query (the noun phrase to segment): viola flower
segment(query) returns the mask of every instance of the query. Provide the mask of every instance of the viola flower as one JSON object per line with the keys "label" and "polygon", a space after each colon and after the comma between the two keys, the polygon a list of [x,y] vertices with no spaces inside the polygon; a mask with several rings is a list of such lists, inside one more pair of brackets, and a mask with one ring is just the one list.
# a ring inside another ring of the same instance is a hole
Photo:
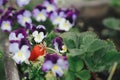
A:
{"label": "viola flower", "polygon": [[46,36],[46,28],[42,25],[38,25],[34,31],[33,31],[32,35],[34,39],[35,42],[38,43],[42,42],[43,40]]}
{"label": "viola flower", "polygon": [[18,12],[17,16],[17,20],[19,24],[21,24],[24,28],[26,25],[26,23],[32,23],[31,16],[31,12],[27,10],[20,10],[22,11]]}
{"label": "viola flower", "polygon": [[58,25],[64,22],[64,17],[67,15],[65,15],[63,11],[62,13],[62,11],[58,13],[59,12],[55,11],[51,13],[50,18],[52,22],[54,25]]}
{"label": "viola flower", "polygon": [[12,23],[9,21],[2,21],[0,25],[2,31],[5,31],[10,32],[12,29]]}
{"label": "viola flower", "polygon": [[19,47],[19,43],[11,43],[9,47],[10,53],[11,51],[14,55],[13,56],[13,60],[18,64],[22,63],[23,62],[29,58],[30,54],[29,46],[25,45],[23,45],[20,49]]}
{"label": "viola flower", "polygon": [[66,15],[66,19],[69,20],[69,21],[72,25],[73,27],[75,25],[78,14],[78,11],[76,10],[69,9],[64,11]]}
{"label": "viola flower", "polygon": [[64,71],[68,70],[69,65],[68,64],[67,57],[65,56],[60,56],[56,54],[47,54],[45,57],[45,61],[42,67],[42,70],[45,72],[52,71],[53,75],[59,77],[63,76],[64,72]]}
{"label": "viola flower", "polygon": [[42,45],[35,45],[31,51],[30,57],[29,60],[31,61],[35,61],[36,60],[40,57],[45,55],[46,51],[46,47],[45,46],[41,44]]}
{"label": "viola flower", "polygon": [[[36,8],[33,10],[33,16],[36,20],[36,21],[40,22],[41,21],[46,21],[47,17],[47,13],[45,9],[44,8],[40,10]],[[42,7],[41,6],[41,8],[42,8]]]}
{"label": "viola flower", "polygon": [[63,19],[63,21],[59,26],[58,24],[58,28],[59,30],[68,31],[72,28],[72,24],[68,21],[69,20]]}
{"label": "viola flower", "polygon": [[27,37],[29,35],[25,32],[27,31],[23,28],[20,28],[16,30],[11,32],[9,36],[9,41],[12,42],[20,42],[22,39]]}
{"label": "viola flower", "polygon": [[25,38],[23,38],[23,40],[22,38],[20,42],[14,42],[10,43],[9,50],[13,55],[13,57],[12,57],[14,61],[18,64],[20,64],[25,61],[28,60],[29,56],[30,58],[30,49],[31,47],[29,41]]}
{"label": "viola flower", "polygon": [[47,0],[43,2],[43,6],[47,7],[46,8],[46,11],[49,13],[55,11],[57,8],[55,4],[50,2],[50,1]]}
{"label": "viola flower", "polygon": [[14,8],[10,7],[4,12],[5,13],[1,16],[0,21],[0,27],[3,31],[8,32],[10,32],[12,30],[12,26],[14,19],[14,15],[13,17],[14,13]]}
{"label": "viola flower", "polygon": [[61,37],[57,37],[53,39],[52,43],[55,48],[58,52],[64,53],[67,52],[67,48],[63,43],[63,41]]}
{"label": "viola flower", "polygon": [[5,4],[9,1],[7,0],[0,0],[0,6],[6,5]]}
{"label": "viola flower", "polygon": [[16,4],[17,3],[19,7],[22,7],[30,3],[30,0],[16,0]]}

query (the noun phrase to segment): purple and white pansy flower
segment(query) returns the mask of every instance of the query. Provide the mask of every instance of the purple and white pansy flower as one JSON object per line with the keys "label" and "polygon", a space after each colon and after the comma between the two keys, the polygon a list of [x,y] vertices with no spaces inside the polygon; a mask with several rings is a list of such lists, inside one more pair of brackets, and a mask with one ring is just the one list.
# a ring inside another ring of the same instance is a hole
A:
{"label": "purple and white pansy flower", "polygon": [[59,37],[54,38],[52,42],[52,44],[57,51],[63,53],[67,52],[67,48],[63,43],[63,42],[62,38],[58,36]]}
{"label": "purple and white pansy flower", "polygon": [[14,13],[14,8],[10,7],[4,12],[5,13],[1,16],[0,21],[0,27],[2,31],[9,32],[12,30],[12,24],[14,20],[14,15],[13,17]]}
{"label": "purple and white pansy flower", "polygon": [[63,76],[65,70],[66,71],[67,71],[69,66],[68,61],[66,56],[62,56],[55,54],[47,54],[45,57],[45,61],[42,67],[42,70],[45,72],[52,71],[53,75],[59,77]]}
{"label": "purple and white pansy flower", "polygon": [[26,10],[22,10],[18,12],[17,16],[17,20],[20,25],[24,27],[26,26],[26,23],[32,23],[31,15],[32,17],[32,15],[30,11]]}
{"label": "purple and white pansy flower", "polygon": [[66,18],[72,25],[73,26],[74,26],[77,18],[78,12],[77,10],[67,9],[69,10],[65,10]]}
{"label": "purple and white pansy flower", "polygon": [[66,15],[65,16],[64,12],[60,11],[62,12],[60,12],[55,11],[51,13],[50,18],[50,19],[54,25],[58,25],[64,22],[64,19]]}
{"label": "purple and white pansy flower", "polygon": [[68,31],[73,27],[71,23],[70,24],[69,20],[63,19],[61,23],[60,22],[60,26],[59,24],[57,29],[64,31]]}
{"label": "purple and white pansy flower", "polygon": [[33,12],[33,16],[36,20],[36,21],[40,22],[41,21],[46,21],[46,20],[48,16],[47,12],[45,8],[46,7],[41,6],[43,5],[39,5],[35,8],[34,8]]}
{"label": "purple and white pansy flower", "polygon": [[1,30],[3,31],[10,32],[12,29],[12,25],[11,21],[7,20],[8,21],[2,21],[0,25]]}
{"label": "purple and white pansy flower", "polygon": [[22,39],[27,37],[29,35],[25,32],[27,31],[23,28],[20,28],[16,30],[11,32],[9,35],[9,40],[11,43],[14,42],[20,42]]}
{"label": "purple and white pansy flower", "polygon": [[32,30],[34,30],[32,34],[33,37],[35,42],[38,43],[42,42],[43,40],[46,36],[46,28],[42,25],[38,25],[37,27]]}
{"label": "purple and white pansy flower", "polygon": [[44,4],[42,5],[46,7],[46,11],[49,13],[54,11],[58,8],[57,7],[53,2],[49,0],[45,0],[43,3]]}
{"label": "purple and white pansy flower", "polygon": [[16,4],[17,3],[19,7],[22,7],[30,3],[31,0],[16,0]]}
{"label": "purple and white pansy flower", "polygon": [[27,38],[28,34],[27,34],[25,29],[23,28],[21,28],[17,30],[11,32],[9,36],[9,41],[10,43],[9,50],[12,54],[12,57],[14,61],[18,64],[19,64],[25,61],[26,59],[27,61],[30,56],[30,47],[31,49],[30,43]]}
{"label": "purple and white pansy flower", "polygon": [[58,30],[56,31],[69,31],[75,24],[75,23],[77,16],[77,12],[73,11],[74,10],[62,9],[58,9],[58,10],[51,13],[50,18],[53,24],[58,26],[57,27],[56,29]]}
{"label": "purple and white pansy flower", "polygon": [[[23,41],[23,40],[19,43],[15,42],[14,43],[10,43],[9,50],[13,55],[12,57],[14,61],[18,64],[20,64],[25,61],[29,59],[28,58],[30,57],[30,46],[26,44],[24,44],[23,43],[26,43],[24,42],[22,42]],[[23,44],[21,46],[21,42]],[[24,40],[25,41],[27,39]]]}

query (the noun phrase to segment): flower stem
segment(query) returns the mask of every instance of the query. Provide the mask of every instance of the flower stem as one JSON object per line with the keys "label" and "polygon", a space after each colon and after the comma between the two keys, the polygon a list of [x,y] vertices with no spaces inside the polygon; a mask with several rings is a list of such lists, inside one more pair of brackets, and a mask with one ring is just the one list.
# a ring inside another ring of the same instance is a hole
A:
{"label": "flower stem", "polygon": [[117,64],[119,63],[115,62],[110,72],[110,74],[107,80],[112,80],[112,78],[114,74],[117,67]]}
{"label": "flower stem", "polygon": [[59,52],[54,49],[47,47],[47,50],[50,50],[60,55],[61,55]]}

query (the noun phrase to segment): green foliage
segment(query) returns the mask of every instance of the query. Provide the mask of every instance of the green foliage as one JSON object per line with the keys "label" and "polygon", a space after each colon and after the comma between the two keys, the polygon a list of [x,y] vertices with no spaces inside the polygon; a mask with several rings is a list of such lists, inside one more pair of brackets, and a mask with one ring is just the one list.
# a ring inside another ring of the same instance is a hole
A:
{"label": "green foliage", "polygon": [[88,72],[86,69],[82,69],[84,68],[84,64],[82,60],[83,59],[79,59],[81,58],[77,56],[76,57],[68,56],[69,68],[69,69],[65,76],[65,80],[76,80],[78,78],[81,80],[89,80],[90,76],[89,70]]}
{"label": "green foliage", "polygon": [[52,31],[49,33],[48,32],[46,39],[45,39],[47,43],[47,47],[52,47],[52,43],[51,45],[53,38],[55,38],[57,34]]}
{"label": "green foliage", "polygon": [[2,57],[2,53],[0,49],[0,59]]}
{"label": "green foliage", "polygon": [[34,0],[36,1],[31,0],[29,4],[24,7],[26,9],[32,11],[35,6],[40,4],[44,1],[42,0]]}
{"label": "green foliage", "polygon": [[[81,59],[83,60],[81,61],[86,63],[85,64],[88,68],[91,71],[96,72],[100,72],[104,70],[108,70],[111,65],[115,62],[119,62],[120,60],[119,61],[120,54],[116,49],[112,41],[108,40],[107,41],[99,39],[95,33],[91,32],[78,33],[76,32],[68,32],[61,34],[62,39],[63,37],[64,42],[68,47],[69,54],[67,55],[70,56],[71,56],[77,60],[69,60],[71,65],[74,64],[74,65],[78,63],[75,63],[77,62],[81,63],[79,61],[79,59]],[[75,71],[74,67],[70,66],[70,68],[71,68]],[[76,57],[78,56],[80,58],[78,59]],[[80,64],[78,65],[81,66]]]}
{"label": "green foliage", "polygon": [[90,74],[88,70],[83,70],[79,72],[75,75],[81,80],[89,80],[90,76]]}
{"label": "green foliage", "polygon": [[81,70],[84,66],[83,61],[78,57],[73,57],[69,56],[68,58],[69,64],[70,69],[69,67],[70,71],[74,72],[78,72],[81,71]]}
{"label": "green foliage", "polygon": [[116,7],[120,7],[120,0],[109,0],[111,1],[111,5]]}
{"label": "green foliage", "polygon": [[107,27],[114,30],[119,30],[120,32],[120,19],[112,18],[108,18],[104,20],[103,19],[103,24]]}
{"label": "green foliage", "polygon": [[[22,78],[22,80],[27,80],[25,79],[32,80],[44,80],[44,73],[41,71],[40,66],[39,64],[39,66],[35,66],[32,64],[26,65],[28,64],[22,64],[21,71],[24,73],[21,74]],[[25,76],[26,72],[28,75],[28,77]]]}

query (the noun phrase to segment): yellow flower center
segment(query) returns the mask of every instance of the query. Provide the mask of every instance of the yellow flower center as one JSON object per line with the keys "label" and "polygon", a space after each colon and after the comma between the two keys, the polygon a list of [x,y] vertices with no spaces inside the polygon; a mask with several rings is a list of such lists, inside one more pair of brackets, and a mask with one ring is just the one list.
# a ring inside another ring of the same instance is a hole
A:
{"label": "yellow flower center", "polygon": [[24,17],[23,20],[25,22],[29,21],[28,20],[28,18]]}
{"label": "yellow flower center", "polygon": [[62,25],[65,27],[69,26],[65,23]]}
{"label": "yellow flower center", "polygon": [[53,68],[54,70],[58,70],[60,68],[56,65],[54,65]]}
{"label": "yellow flower center", "polygon": [[9,28],[10,25],[7,23],[4,24],[5,28]]}
{"label": "yellow flower center", "polygon": [[22,52],[18,52],[18,57],[22,57],[23,56]]}
{"label": "yellow flower center", "polygon": [[67,47],[64,45],[63,44],[62,49],[65,53],[67,51]]}
{"label": "yellow flower center", "polygon": [[41,13],[37,16],[42,17],[43,17],[45,16]]}
{"label": "yellow flower center", "polygon": [[37,39],[41,39],[41,35],[37,35]]}
{"label": "yellow flower center", "polygon": [[48,11],[52,11],[53,9],[53,8],[50,4],[47,8]]}
{"label": "yellow flower center", "polygon": [[58,17],[57,16],[56,21],[60,22],[58,21],[61,21],[61,19],[62,18]]}

